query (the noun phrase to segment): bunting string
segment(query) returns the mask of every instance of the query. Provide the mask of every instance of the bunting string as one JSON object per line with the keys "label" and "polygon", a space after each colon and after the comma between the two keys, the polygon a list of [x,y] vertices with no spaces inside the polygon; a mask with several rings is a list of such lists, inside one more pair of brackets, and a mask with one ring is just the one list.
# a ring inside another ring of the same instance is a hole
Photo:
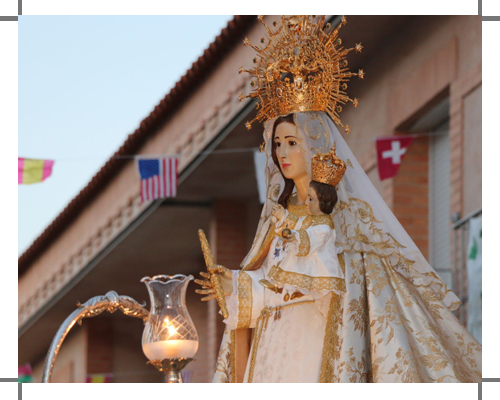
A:
{"label": "bunting string", "polygon": [[[59,162],[63,161],[87,161],[107,159],[126,159],[149,158],[157,158],[169,156],[179,156],[179,154],[141,154],[139,155],[123,155],[107,157],[106,156],[100,157],[65,157],[59,158],[45,157],[45,158]],[[196,154],[210,155],[253,152],[258,151],[258,147],[254,147],[250,148],[244,148],[226,149],[206,151],[201,151]],[[416,133],[412,133],[405,135],[400,136],[414,137],[416,139],[423,137],[449,135],[449,130],[442,130],[440,131],[424,132]],[[368,143],[374,143],[377,138],[372,139],[347,141],[349,145],[353,144]]]}

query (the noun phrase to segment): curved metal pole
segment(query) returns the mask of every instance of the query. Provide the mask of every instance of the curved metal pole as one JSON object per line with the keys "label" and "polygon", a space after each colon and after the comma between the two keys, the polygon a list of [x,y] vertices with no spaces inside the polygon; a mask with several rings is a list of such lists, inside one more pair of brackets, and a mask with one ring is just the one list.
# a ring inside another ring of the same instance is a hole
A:
{"label": "curved metal pole", "polygon": [[149,312],[144,308],[145,303],[141,305],[137,301],[130,297],[126,296],[120,296],[114,291],[110,291],[104,296],[97,296],[92,298],[83,304],[77,304],[78,308],[67,317],[58,330],[52,342],[46,357],[43,369],[42,379],[42,383],[50,383],[54,364],[61,346],[65,338],[69,332],[76,323],[82,324],[82,319],[86,317],[91,317],[99,315],[104,311],[112,313],[118,310],[122,311],[125,315],[141,318],[145,324]]}

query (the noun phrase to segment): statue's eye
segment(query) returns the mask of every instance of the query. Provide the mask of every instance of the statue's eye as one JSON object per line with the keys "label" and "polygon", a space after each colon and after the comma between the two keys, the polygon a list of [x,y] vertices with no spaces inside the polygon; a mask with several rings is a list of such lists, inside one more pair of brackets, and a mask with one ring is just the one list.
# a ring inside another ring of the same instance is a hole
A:
{"label": "statue's eye", "polygon": [[281,145],[281,143],[279,142],[274,142],[276,143],[276,147],[280,147]]}
{"label": "statue's eye", "polygon": [[292,140],[290,141],[289,142],[290,146],[294,146],[298,143],[297,142]]}

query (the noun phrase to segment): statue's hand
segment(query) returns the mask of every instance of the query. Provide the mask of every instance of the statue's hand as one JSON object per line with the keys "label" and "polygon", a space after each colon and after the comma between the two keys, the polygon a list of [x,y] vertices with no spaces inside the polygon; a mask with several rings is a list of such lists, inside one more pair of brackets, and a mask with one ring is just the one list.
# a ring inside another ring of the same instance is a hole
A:
{"label": "statue's hand", "polygon": [[210,279],[211,274],[219,274],[221,278],[222,287],[224,291],[224,295],[227,296],[232,293],[232,271],[224,266],[218,265],[209,268],[209,273],[204,272],[200,272],[200,274],[204,279],[203,280],[195,279],[194,282],[202,286],[202,289],[196,289],[195,292],[204,295],[208,295],[200,300],[204,301],[208,301],[216,298],[215,290],[212,283]]}
{"label": "statue's hand", "polygon": [[200,294],[207,295],[209,295],[201,299],[203,301],[207,301],[217,297],[216,296],[214,291],[212,282],[210,280],[210,273],[200,272],[200,275],[204,278],[206,279],[202,280],[196,279],[193,281],[203,287],[201,288],[203,289],[196,289],[195,292]]}
{"label": "statue's hand", "polygon": [[280,220],[284,217],[285,213],[285,210],[281,205],[277,204],[273,205],[273,206],[271,214],[279,220]]}
{"label": "statue's hand", "polygon": [[285,234],[282,234],[283,240],[287,242],[291,242],[295,240],[296,240],[296,235],[295,233],[290,231],[290,233],[286,232],[286,236]]}
{"label": "statue's hand", "polygon": [[212,267],[208,267],[208,270],[210,274],[218,274],[222,276],[220,277],[225,277],[226,275],[230,277],[232,277],[232,271],[229,269],[221,265],[215,265]]}

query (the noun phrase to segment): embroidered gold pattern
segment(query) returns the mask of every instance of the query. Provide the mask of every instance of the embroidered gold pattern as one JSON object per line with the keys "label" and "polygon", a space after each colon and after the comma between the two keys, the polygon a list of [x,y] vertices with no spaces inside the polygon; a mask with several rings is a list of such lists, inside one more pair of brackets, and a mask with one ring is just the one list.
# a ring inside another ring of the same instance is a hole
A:
{"label": "embroidered gold pattern", "polygon": [[250,355],[250,361],[248,377],[248,383],[252,383],[256,360],[257,352],[260,340],[263,332],[267,329],[269,319],[275,312],[274,319],[275,321],[280,319],[281,317],[282,310],[287,308],[314,302],[314,300],[309,300],[276,307],[266,307],[262,310],[260,315],[257,321],[256,326],[253,337],[251,354]]}
{"label": "embroidered gold pattern", "polygon": [[321,383],[328,383],[334,381],[335,373],[335,367],[340,357],[340,347],[341,349],[339,330],[342,326],[341,320],[342,318],[342,297],[333,292],[330,303],[325,330],[322,358],[319,381]]}
{"label": "embroidered gold pattern", "polygon": [[293,214],[289,213],[287,216],[285,223],[289,228],[289,229],[293,229],[296,225],[299,219],[299,217]]}
{"label": "embroidered gold pattern", "polygon": [[276,200],[276,201],[278,200],[281,189],[281,185],[279,184],[275,184],[272,190],[271,198]]}
{"label": "embroidered gold pattern", "polygon": [[363,261],[362,259],[358,260],[351,259],[350,266],[350,267],[352,271],[352,275],[349,283],[351,284],[355,283],[359,286],[363,281],[364,283],[364,277],[365,273],[363,265]]}
{"label": "embroidered gold pattern", "polygon": [[[308,114],[308,117],[303,126],[304,133],[311,139],[315,141],[321,138],[325,141],[324,148],[330,148],[330,138],[328,134],[328,128],[320,117],[319,119],[316,114]],[[312,147],[311,151],[316,153],[321,151],[323,149],[313,149]],[[316,124],[320,124],[320,128],[316,125]]]}
{"label": "embroidered gold pattern", "polygon": [[[477,361],[482,348],[471,338],[466,341],[460,333],[460,325],[455,327],[457,340],[449,337],[440,325],[446,320],[451,322],[449,312],[439,301],[439,295],[424,285],[416,286],[394,267],[386,257],[361,253],[362,262],[351,260],[349,284],[363,284],[363,261],[366,271],[368,298],[362,296],[357,299],[350,299],[347,315],[351,314],[347,324],[351,323],[354,330],[363,331],[363,326],[358,314],[363,307],[360,303],[372,296],[371,302],[375,304],[381,300],[383,306],[370,310],[370,322],[371,352],[374,358],[372,362],[373,379],[378,382],[385,382],[388,375],[392,375],[391,380],[395,379],[401,382],[481,382],[481,373]],[[396,338],[413,336],[419,344],[409,343],[401,347],[401,341]],[[397,349],[387,356],[387,350],[392,344]],[[411,312],[414,318],[407,319],[407,312]],[[344,374],[343,378],[352,379]],[[411,307],[416,311],[408,311]]]}
{"label": "embroidered gold pattern", "polygon": [[[307,206],[308,205],[296,205],[291,202],[290,200],[287,206],[287,210],[292,214],[298,217],[306,216],[308,215]],[[292,198],[293,197],[289,198],[292,199]]]}
{"label": "embroidered gold pattern", "polygon": [[[389,233],[385,232],[381,229],[376,227],[375,223],[381,223],[374,215],[373,210],[368,202],[352,197],[350,197],[348,202],[340,201],[337,205],[332,217],[337,216],[341,220],[340,229],[336,245],[342,247],[345,252],[363,253],[379,257],[382,262],[385,262],[393,268],[399,271],[416,287],[427,288],[431,289],[437,296],[442,301],[450,291],[440,277],[433,272],[422,272],[417,269],[416,265],[416,261],[404,257],[400,250],[406,247],[402,245]],[[361,224],[347,223],[342,211],[346,209],[354,210],[353,215]],[[362,227],[370,233],[371,238],[370,240],[364,232]],[[448,308],[453,309],[457,307],[456,302]]]}
{"label": "embroidered gold pattern", "polygon": [[449,307],[448,306],[449,310],[454,311],[458,309],[462,303],[461,301],[459,301],[451,303]]}
{"label": "embroidered gold pattern", "polygon": [[[234,364],[232,361],[233,354],[234,352],[232,348],[234,345],[234,341],[232,340],[235,331],[231,331],[230,336],[231,334],[231,341],[227,343],[227,347],[220,351],[216,366],[216,371],[219,371],[221,376],[220,381],[222,383],[227,383],[231,382],[234,375],[232,372],[232,368]],[[224,334],[225,336],[227,333],[227,327]]]}
{"label": "embroidered gold pattern", "polygon": [[367,300],[364,293],[357,299],[352,299],[349,303],[349,308],[347,309],[347,313],[352,315],[351,316],[348,321],[353,321],[354,325],[354,331],[360,330],[361,337],[367,333],[368,329],[367,320],[368,322],[368,309]]}
{"label": "embroidered gold pattern", "polygon": [[332,219],[330,215],[326,215],[312,216],[308,215],[303,221],[301,227],[301,229],[306,229],[312,226],[325,225],[329,226],[333,231],[334,227],[334,224]]}
{"label": "embroidered gold pattern", "polygon": [[380,376],[386,372],[383,371],[384,367],[384,363],[386,359],[387,359],[389,355],[384,356],[386,357],[378,357],[374,360],[372,362],[372,382],[378,382],[382,380],[383,379],[379,379],[379,375]]}
{"label": "embroidered gold pattern", "polygon": [[[431,352],[427,354],[423,354],[419,347],[420,352],[412,349],[413,353],[418,355],[419,362],[427,367],[429,371],[438,372],[451,365],[453,372],[453,376],[449,375],[442,375],[440,378],[430,377],[431,382],[444,382],[447,377],[449,382],[461,382],[465,383],[476,382],[481,382],[482,376],[481,372],[474,358],[474,354],[481,351],[479,344],[472,342],[465,343],[463,335],[454,331],[455,338],[450,337],[440,330],[437,325],[419,316],[419,321],[426,330],[417,332],[416,336],[419,343]],[[428,336],[424,336],[425,333],[432,334]],[[450,345],[454,342],[456,346]]]}
{"label": "embroidered gold pattern", "polygon": [[350,373],[349,380],[350,383],[365,383],[372,382],[372,374],[368,367],[367,352],[365,348],[361,354],[361,360],[357,361],[356,357],[354,355],[354,349],[355,348],[351,347],[348,352],[348,361],[343,361],[339,366],[341,372],[345,368],[345,373]]}
{"label": "embroidered gold pattern", "polygon": [[273,266],[268,276],[276,281],[277,283],[288,284],[301,288],[312,290],[331,290],[346,291],[345,280],[341,278],[331,277],[313,277],[298,273],[286,271],[277,266]]}
{"label": "embroidered gold pattern", "polygon": [[345,265],[345,257],[343,253],[339,253],[341,254],[338,254],[338,260],[344,276],[346,276]]}
{"label": "embroidered gold pattern", "polygon": [[411,351],[405,351],[401,348],[399,348],[396,354],[396,362],[393,367],[388,373],[391,374],[397,373],[396,374],[401,376],[401,381],[404,383],[419,383],[423,382],[418,373],[417,365]]}
{"label": "embroidered gold pattern", "polygon": [[[389,285],[389,282],[386,275],[384,270],[379,263],[375,262],[371,259],[371,255],[367,255],[364,259],[366,263],[366,281],[368,286],[368,290],[376,297],[380,296],[385,287]],[[359,264],[354,263],[358,268]],[[360,262],[363,263],[363,261]]]}
{"label": "embroidered gold pattern", "polygon": [[284,223],[282,225],[279,230],[278,235],[281,235],[282,230],[286,228],[290,229],[294,229],[299,219],[300,218],[296,215],[289,213],[286,218]]}
{"label": "embroidered gold pattern", "polygon": [[230,345],[229,350],[230,348],[230,373],[231,383],[235,383],[236,381],[236,332],[235,330],[231,330],[230,335]]}
{"label": "embroidered gold pattern", "polygon": [[301,225],[301,229],[305,229],[309,228],[312,224],[313,222],[314,216],[308,215],[303,220]]}
{"label": "embroidered gold pattern", "polygon": [[245,272],[241,271],[238,276],[238,303],[239,301],[238,323],[237,328],[246,328],[250,326],[252,311],[252,281],[251,277],[247,274]]}
{"label": "embroidered gold pattern", "polygon": [[268,248],[270,244],[276,235],[275,228],[275,223],[271,223],[265,239],[264,240],[257,254],[253,258],[247,265],[241,265],[242,270],[252,270],[256,269],[261,266],[259,265],[256,267],[254,264],[262,257],[263,257],[265,251],[268,251]]}
{"label": "embroidered gold pattern", "polygon": [[297,230],[299,236],[299,240],[300,240],[298,249],[297,256],[301,257],[306,256],[309,254],[310,248],[310,239],[308,234],[306,230]]}
{"label": "embroidered gold pattern", "polygon": [[[386,338],[385,346],[394,338],[395,332],[394,327],[403,323],[403,318],[400,313],[394,297],[391,297],[385,304],[384,309],[376,309],[370,323],[372,337],[372,345],[374,349]],[[374,339],[378,336],[377,340]],[[406,320],[404,321],[408,322],[410,321]]]}

